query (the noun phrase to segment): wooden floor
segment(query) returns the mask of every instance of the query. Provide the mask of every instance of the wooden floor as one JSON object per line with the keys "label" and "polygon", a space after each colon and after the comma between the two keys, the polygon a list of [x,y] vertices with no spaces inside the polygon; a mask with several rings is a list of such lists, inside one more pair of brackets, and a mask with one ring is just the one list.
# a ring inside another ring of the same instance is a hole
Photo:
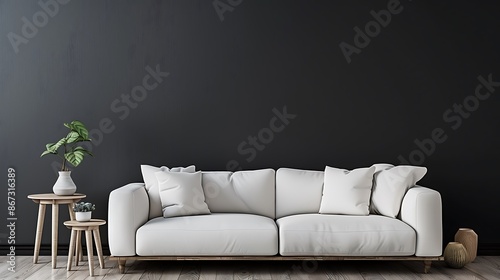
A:
{"label": "wooden floor", "polygon": [[394,261],[327,261],[315,263],[311,262],[289,261],[212,261],[143,261],[127,262],[126,274],[119,273],[116,261],[112,261],[105,257],[106,269],[100,269],[96,260],[95,277],[88,277],[88,264],[86,260],[69,272],[65,268],[67,257],[58,257],[58,264],[56,269],[51,269],[50,256],[41,256],[38,264],[32,264],[32,257],[22,256],[16,258],[16,273],[8,271],[7,256],[0,256],[0,279],[27,279],[34,280],[57,279],[102,279],[125,280],[129,279],[170,280],[190,280],[194,279],[213,280],[247,279],[274,280],[300,279],[304,280],[313,279],[368,279],[373,280],[414,279],[500,279],[500,256],[488,257],[478,257],[474,263],[469,264],[463,269],[450,269],[442,262],[434,262],[430,273],[423,274],[423,263],[410,261],[406,262]]}

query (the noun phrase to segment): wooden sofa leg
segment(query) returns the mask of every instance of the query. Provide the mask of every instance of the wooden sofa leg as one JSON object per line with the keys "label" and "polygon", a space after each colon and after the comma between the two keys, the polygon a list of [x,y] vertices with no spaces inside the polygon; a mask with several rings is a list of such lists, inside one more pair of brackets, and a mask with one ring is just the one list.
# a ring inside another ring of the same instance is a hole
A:
{"label": "wooden sofa leg", "polygon": [[427,273],[429,272],[432,264],[432,261],[430,260],[424,260],[424,272]]}
{"label": "wooden sofa leg", "polygon": [[119,269],[120,273],[124,274],[123,273],[125,272],[125,268],[126,260],[124,259],[118,259]]}

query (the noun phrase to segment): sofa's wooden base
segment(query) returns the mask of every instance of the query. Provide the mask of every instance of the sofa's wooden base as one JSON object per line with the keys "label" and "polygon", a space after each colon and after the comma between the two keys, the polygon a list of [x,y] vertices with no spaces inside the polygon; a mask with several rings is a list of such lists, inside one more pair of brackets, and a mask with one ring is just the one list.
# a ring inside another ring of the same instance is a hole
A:
{"label": "sofa's wooden base", "polygon": [[199,260],[209,260],[213,261],[220,260],[232,260],[255,261],[283,261],[306,260],[310,261],[314,260],[319,261],[328,261],[351,260],[372,260],[395,261],[424,261],[424,272],[428,273],[431,267],[432,261],[443,261],[444,259],[442,256],[438,257],[418,257],[414,256],[396,257],[370,257],[358,256],[360,257],[352,256],[128,256],[122,257],[114,256],[110,256],[110,260],[117,260],[119,265],[119,269],[122,274],[125,270],[125,264],[127,260],[182,260],[186,261]]}

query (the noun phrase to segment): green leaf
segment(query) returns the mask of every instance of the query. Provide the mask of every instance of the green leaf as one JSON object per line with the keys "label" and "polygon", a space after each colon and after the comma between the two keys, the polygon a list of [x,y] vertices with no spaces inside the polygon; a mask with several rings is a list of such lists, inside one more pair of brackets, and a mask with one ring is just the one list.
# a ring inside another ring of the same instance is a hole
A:
{"label": "green leaf", "polygon": [[[47,147],[48,149],[46,150],[56,153],[60,146],[65,145],[67,140],[65,139],[67,138],[63,138],[56,143],[51,145],[49,149],[49,147]],[[49,145],[48,143],[47,146]]]}
{"label": "green leaf", "polygon": [[89,136],[88,130],[82,122],[76,120],[69,123],[64,123],[64,126],[70,129],[70,131],[65,138],[63,138],[56,143],[50,143],[46,145],[46,150],[41,155],[41,157],[48,154],[58,154],[58,150],[61,146],[65,146],[65,151],[64,158],[72,165],[76,167],[82,162],[85,155],[89,155],[93,156],[91,152],[86,150],[82,147],[74,147],[73,149],[66,147],[66,144],[77,143],[79,142],[90,141]]}
{"label": "green leaf", "polygon": [[53,152],[49,150],[47,150],[43,152],[40,157],[43,157],[44,155],[51,154],[58,154],[55,152]]}
{"label": "green leaf", "polygon": [[50,154],[57,154],[57,148],[54,148],[57,143],[49,143],[47,144],[46,145],[46,151],[45,151],[39,156],[42,157],[45,155]]}
{"label": "green leaf", "polygon": [[78,146],[79,147],[75,147],[74,150],[75,151],[82,151],[82,152],[91,156],[93,156],[93,154],[89,151],[82,147]]}
{"label": "green leaf", "polygon": [[84,142],[91,141],[91,139],[85,139],[81,137],[80,137],[74,142]]}
{"label": "green leaf", "polygon": [[83,152],[79,150],[75,150],[71,152],[69,152],[64,155],[67,161],[75,167],[77,167],[83,160],[84,156],[84,152]]}
{"label": "green leaf", "polygon": [[77,120],[73,121],[69,124],[64,124],[73,131],[77,132],[82,138],[86,140],[90,140],[88,137],[88,131],[84,124],[81,122]]}
{"label": "green leaf", "polygon": [[71,133],[70,131],[66,137],[67,141],[67,143],[71,143],[78,142],[78,139],[81,138],[79,134],[77,132],[73,131],[71,131]]}

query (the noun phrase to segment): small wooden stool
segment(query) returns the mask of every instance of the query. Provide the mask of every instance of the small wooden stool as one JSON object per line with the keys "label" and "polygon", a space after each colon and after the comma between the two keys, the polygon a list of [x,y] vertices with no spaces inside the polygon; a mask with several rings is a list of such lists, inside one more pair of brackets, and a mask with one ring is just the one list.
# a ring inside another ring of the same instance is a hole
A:
{"label": "small wooden stool", "polygon": [[94,262],[93,264],[92,232],[99,260],[100,267],[105,268],[102,250],[100,234],[99,230],[99,226],[106,224],[105,220],[96,219],[92,219],[86,222],[72,221],[65,221],[64,224],[67,228],[71,229],[71,235],[67,267],[67,271],[71,270],[72,263],[75,252],[75,246],[76,248],[76,254],[75,265],[79,265],[78,264],[80,253],[80,246],[76,246],[76,244],[80,244],[81,240],[81,232],[85,230],[88,259],[90,276],[94,276],[93,270]]}
{"label": "small wooden stool", "polygon": [[77,193],[73,194],[74,195],[62,196],[56,195],[52,193],[47,193],[43,194],[34,194],[28,195],[28,198],[39,204],[39,208],[35,241],[33,263],[37,264],[39,255],[44,223],[46,208],[47,204],[52,206],[52,237],[51,242],[52,268],[56,268],[57,264],[58,231],[59,220],[59,205],[64,205],[65,203],[68,207],[70,218],[71,220],[75,220],[75,214],[73,211],[73,204],[86,197],[86,195]]}

